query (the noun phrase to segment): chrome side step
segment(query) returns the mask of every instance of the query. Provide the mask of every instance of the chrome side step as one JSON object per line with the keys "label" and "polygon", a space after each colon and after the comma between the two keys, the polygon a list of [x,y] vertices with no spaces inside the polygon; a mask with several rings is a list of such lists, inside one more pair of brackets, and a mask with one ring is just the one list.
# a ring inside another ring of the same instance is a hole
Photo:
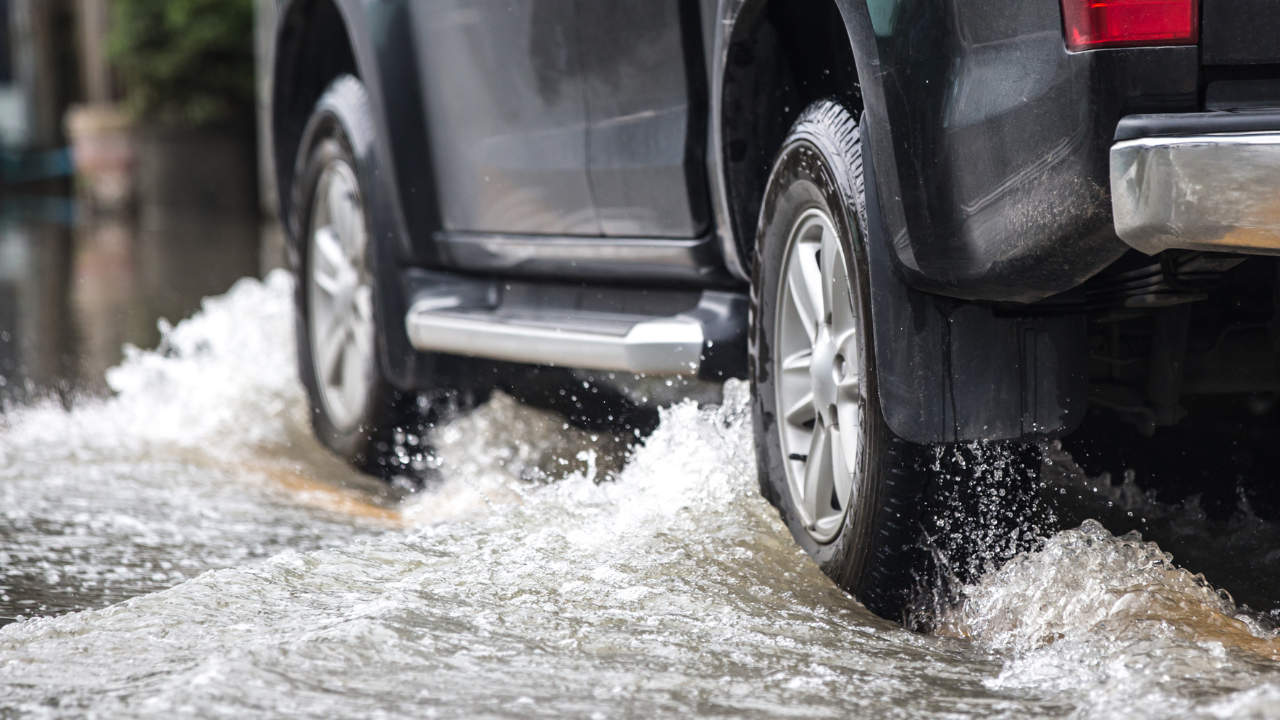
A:
{"label": "chrome side step", "polygon": [[745,368],[746,301],[741,294],[712,291],[702,291],[695,306],[670,316],[654,316],[542,305],[521,306],[518,301],[503,303],[496,291],[485,293],[428,292],[416,295],[404,321],[411,344],[419,351],[451,354],[522,363],[654,375],[734,376],[740,372],[708,371],[704,366],[712,347],[721,344],[719,367],[738,349]]}
{"label": "chrome side step", "polygon": [[437,311],[414,305],[409,312],[406,322],[410,340],[417,350],[534,364],[661,375],[697,374],[704,340],[701,324],[692,318],[675,317],[644,320],[627,325],[623,334],[605,331],[575,322],[569,317],[558,323],[548,322],[550,318],[499,317],[492,313]]}

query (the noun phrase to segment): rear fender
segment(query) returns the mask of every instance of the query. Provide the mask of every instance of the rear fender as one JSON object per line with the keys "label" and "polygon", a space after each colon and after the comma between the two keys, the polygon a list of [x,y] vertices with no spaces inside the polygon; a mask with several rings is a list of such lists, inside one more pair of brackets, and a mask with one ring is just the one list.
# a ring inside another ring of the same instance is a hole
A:
{"label": "rear fender", "polygon": [[[906,284],[895,268],[882,208],[884,194],[877,191],[874,156],[864,154],[867,200],[867,240],[876,367],[881,404],[887,424],[897,435],[916,443],[1047,438],[1066,435],[1082,422],[1088,402],[1086,326],[1083,314],[1030,317],[1000,317],[990,307],[921,292]],[[862,132],[864,140],[875,133],[864,117]]]}

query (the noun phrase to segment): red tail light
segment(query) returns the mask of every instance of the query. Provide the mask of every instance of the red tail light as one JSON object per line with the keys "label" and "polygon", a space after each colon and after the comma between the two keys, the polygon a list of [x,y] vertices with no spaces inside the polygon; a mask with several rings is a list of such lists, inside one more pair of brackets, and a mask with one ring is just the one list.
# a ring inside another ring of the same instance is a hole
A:
{"label": "red tail light", "polygon": [[1198,43],[1199,11],[1199,0],[1062,0],[1062,6],[1066,44],[1069,50],[1076,51],[1110,47],[1154,46],[1161,45],[1189,45]]}

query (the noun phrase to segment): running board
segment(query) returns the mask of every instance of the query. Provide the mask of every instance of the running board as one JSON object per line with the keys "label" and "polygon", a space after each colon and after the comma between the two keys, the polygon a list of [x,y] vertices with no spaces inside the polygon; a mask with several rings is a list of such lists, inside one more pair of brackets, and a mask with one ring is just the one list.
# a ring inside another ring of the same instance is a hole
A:
{"label": "running board", "polygon": [[[405,320],[409,340],[416,350],[530,364],[652,375],[696,375],[710,380],[745,375],[747,307],[745,294],[716,291],[631,291],[615,289],[488,282],[430,273],[440,278],[415,293]],[[654,314],[652,309],[685,306],[672,314]],[[651,314],[624,311],[638,306]]]}

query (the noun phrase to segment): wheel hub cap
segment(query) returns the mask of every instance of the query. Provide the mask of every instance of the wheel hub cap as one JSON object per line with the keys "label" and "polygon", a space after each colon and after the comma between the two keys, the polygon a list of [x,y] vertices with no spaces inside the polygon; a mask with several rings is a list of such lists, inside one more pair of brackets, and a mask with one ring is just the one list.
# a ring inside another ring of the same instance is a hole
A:
{"label": "wheel hub cap", "polygon": [[858,471],[861,448],[861,353],[859,327],[845,256],[829,214],[815,208],[801,215],[791,232],[779,291],[775,354],[780,437],[790,490],[802,523],[815,541],[826,542],[837,536],[854,498],[854,473]]}
{"label": "wheel hub cap", "polygon": [[308,258],[309,266],[307,274],[312,353],[321,398],[330,420],[339,431],[347,431],[355,427],[365,412],[372,377],[374,340],[372,278],[366,266],[366,227],[356,174],[347,162],[339,159],[331,162],[322,172],[315,191]]}

